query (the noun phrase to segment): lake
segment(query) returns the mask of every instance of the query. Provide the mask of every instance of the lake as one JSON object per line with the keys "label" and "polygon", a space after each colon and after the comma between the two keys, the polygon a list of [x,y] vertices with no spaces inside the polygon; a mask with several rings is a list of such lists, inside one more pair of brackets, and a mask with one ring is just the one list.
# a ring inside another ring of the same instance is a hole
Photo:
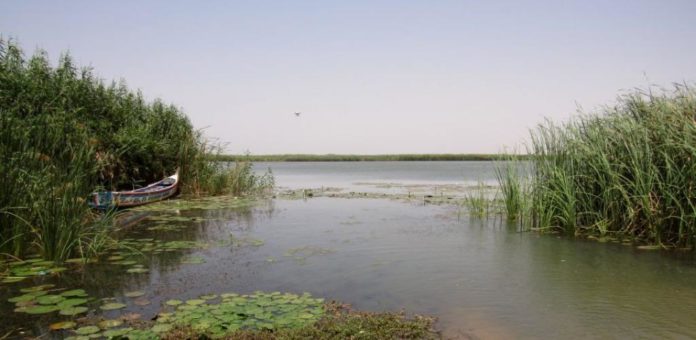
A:
{"label": "lake", "polygon": [[[20,328],[27,334],[43,334],[48,323],[64,319],[54,314],[32,315],[13,312],[15,306],[6,299],[21,294],[18,289],[49,282],[57,287],[84,289],[92,297],[126,304],[125,308],[114,311],[100,311],[99,300],[90,301],[88,315],[112,317],[136,312],[146,319],[154,317],[168,299],[188,299],[211,293],[267,291],[308,292],[317,297],[342,301],[364,310],[429,314],[438,317],[437,327],[448,337],[469,338],[696,338],[696,263],[692,253],[644,251],[628,246],[520,231],[499,217],[471,218],[457,205],[431,205],[419,200],[315,197],[303,199],[271,199],[244,205],[233,199],[211,200],[207,208],[183,205],[172,209],[139,212],[144,220],[118,234],[120,238],[140,247],[145,256],[133,257],[144,270],[127,273],[133,264],[113,265],[124,259],[115,258],[77,268],[70,264],[62,274],[38,276],[24,282],[0,284],[2,334]],[[495,184],[493,162],[348,162],[344,163],[258,163],[256,169],[272,168],[278,187],[293,189],[331,187],[341,191],[400,193],[406,191],[423,194],[453,187],[460,194],[479,182]],[[125,293],[138,290],[145,292],[139,305]],[[161,244],[181,244],[187,246],[162,248]],[[124,257],[122,249],[108,256]]]}

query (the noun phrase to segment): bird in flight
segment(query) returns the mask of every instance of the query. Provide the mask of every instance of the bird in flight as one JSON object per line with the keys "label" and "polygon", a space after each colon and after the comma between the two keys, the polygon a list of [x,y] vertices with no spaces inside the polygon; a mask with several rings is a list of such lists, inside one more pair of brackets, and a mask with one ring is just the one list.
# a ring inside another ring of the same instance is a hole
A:
{"label": "bird in flight", "polygon": [[295,116],[298,117],[301,115],[301,112],[294,112]]}

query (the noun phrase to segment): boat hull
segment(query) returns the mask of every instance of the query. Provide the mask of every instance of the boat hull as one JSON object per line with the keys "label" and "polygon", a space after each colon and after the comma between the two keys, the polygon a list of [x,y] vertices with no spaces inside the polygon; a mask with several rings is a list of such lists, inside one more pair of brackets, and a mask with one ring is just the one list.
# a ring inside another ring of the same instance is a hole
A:
{"label": "boat hull", "polygon": [[120,191],[98,192],[92,193],[88,202],[91,207],[96,209],[105,210],[115,208],[122,208],[138,206],[163,200],[173,196],[178,192],[178,173],[161,181],[152,184],[144,188],[131,191]]}

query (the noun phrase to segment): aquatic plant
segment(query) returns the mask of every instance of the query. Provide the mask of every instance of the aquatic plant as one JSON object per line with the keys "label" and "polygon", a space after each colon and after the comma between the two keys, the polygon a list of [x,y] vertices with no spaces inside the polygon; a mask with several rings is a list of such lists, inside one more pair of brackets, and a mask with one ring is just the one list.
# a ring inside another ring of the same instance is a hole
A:
{"label": "aquatic plant", "polygon": [[486,186],[481,182],[479,182],[476,187],[469,191],[465,196],[464,200],[464,204],[467,208],[470,215],[479,218],[488,217],[491,211],[493,201],[486,196]]}
{"label": "aquatic plant", "polygon": [[531,148],[533,165],[530,218],[530,227],[556,230],[574,234],[608,236],[632,239],[639,242],[670,247],[693,247],[696,234],[696,197],[693,193],[696,184],[696,92],[686,86],[677,85],[673,91],[636,91],[619,97],[617,104],[597,113],[582,115],[567,123],[557,124],[548,121],[533,131]]}
{"label": "aquatic plant", "polygon": [[[85,200],[94,189],[132,189],[160,179],[179,168],[182,192],[196,195],[225,192],[241,195],[266,185],[270,179],[257,177],[245,167],[236,172],[223,171],[216,163],[209,160],[208,153],[216,151],[192,125],[181,109],[158,100],[147,102],[141,93],[129,90],[123,82],[107,84],[93,74],[90,68],[78,68],[67,53],[62,55],[57,65],[52,68],[46,51],[39,50],[27,60],[16,42],[0,40],[0,188],[0,252],[20,257],[28,253],[38,253],[46,259],[63,260],[73,256],[91,256],[108,246],[109,241],[105,226],[111,225],[110,216],[97,215],[88,208]],[[217,178],[227,179],[221,184],[216,183]]]}

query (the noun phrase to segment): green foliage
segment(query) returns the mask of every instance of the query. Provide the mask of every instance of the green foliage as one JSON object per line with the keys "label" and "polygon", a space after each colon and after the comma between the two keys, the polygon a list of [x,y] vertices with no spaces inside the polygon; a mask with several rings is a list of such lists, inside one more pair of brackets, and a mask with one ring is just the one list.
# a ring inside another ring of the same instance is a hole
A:
{"label": "green foliage", "polygon": [[536,129],[532,136],[533,160],[531,226],[544,229],[551,228],[569,233],[632,238],[636,241],[664,246],[693,247],[696,234],[696,130],[696,92],[684,86],[677,86],[673,92],[648,93],[636,92],[620,97],[617,105],[597,114],[584,115],[566,124],[558,125],[548,122]]}
{"label": "green foliage", "polygon": [[260,185],[263,181],[243,167],[237,173],[223,171],[207,157],[215,149],[206,144],[200,132],[196,131],[181,110],[158,100],[147,102],[141,93],[130,91],[123,82],[106,84],[86,68],[78,69],[68,54],[62,56],[55,67],[51,67],[47,54],[40,50],[27,60],[16,42],[0,40],[0,188],[0,253],[22,256],[30,252],[37,252],[47,259],[62,260],[76,255],[86,257],[99,253],[112,242],[106,233],[112,216],[99,216],[88,208],[85,198],[96,189],[132,189],[161,179],[179,169],[182,192],[195,194],[230,192],[241,194]]}
{"label": "green foliage", "polygon": [[252,163],[248,161],[236,161],[233,166],[220,162],[216,162],[211,165],[213,172],[202,188],[209,195],[223,195],[240,196],[267,192],[274,187],[274,178],[270,169],[264,175],[257,175],[253,169]]}

